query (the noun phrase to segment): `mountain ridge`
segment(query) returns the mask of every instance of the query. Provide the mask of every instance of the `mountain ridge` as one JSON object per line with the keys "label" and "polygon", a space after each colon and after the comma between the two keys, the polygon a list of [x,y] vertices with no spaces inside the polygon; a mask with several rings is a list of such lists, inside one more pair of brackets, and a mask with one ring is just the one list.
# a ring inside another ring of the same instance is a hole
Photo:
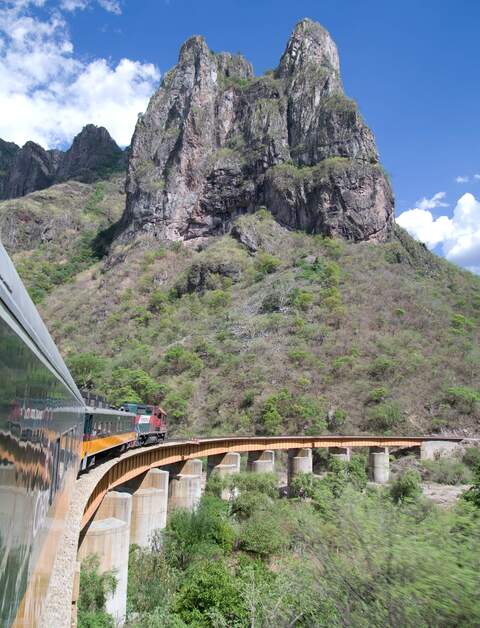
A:
{"label": "mountain ridge", "polygon": [[75,136],[69,149],[65,151],[54,149],[47,150],[34,142],[28,141],[21,148],[14,143],[0,140],[0,199],[4,200],[21,197],[36,191],[46,189],[52,185],[70,180],[74,180],[85,183],[91,183],[126,168],[126,152],[119,148],[106,129],[89,123]]}

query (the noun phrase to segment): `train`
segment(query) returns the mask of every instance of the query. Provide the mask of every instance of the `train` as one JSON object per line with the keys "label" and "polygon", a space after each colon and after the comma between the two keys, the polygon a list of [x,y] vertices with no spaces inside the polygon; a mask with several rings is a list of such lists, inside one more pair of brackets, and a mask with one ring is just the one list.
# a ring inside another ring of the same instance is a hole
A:
{"label": "train", "polygon": [[96,463],[99,456],[125,452],[129,448],[162,442],[166,437],[167,430],[166,413],[160,406],[140,404],[129,402],[124,402],[118,411],[112,408],[86,407],[80,470],[84,471]]}
{"label": "train", "polygon": [[126,402],[119,409],[87,405],[1,242],[0,245],[0,626],[32,627],[37,625],[42,614],[54,561],[61,539],[76,478],[104,456],[117,454],[129,448],[164,441],[167,431],[166,414],[159,406]]}

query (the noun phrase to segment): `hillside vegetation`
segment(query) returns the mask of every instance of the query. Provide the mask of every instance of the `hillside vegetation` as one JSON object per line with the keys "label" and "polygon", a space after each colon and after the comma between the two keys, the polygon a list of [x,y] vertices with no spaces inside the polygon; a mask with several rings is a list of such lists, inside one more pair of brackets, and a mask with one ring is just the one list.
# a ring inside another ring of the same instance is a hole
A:
{"label": "hillside vegetation", "polygon": [[[480,353],[479,349],[480,279],[432,255],[399,228],[389,244],[349,243],[286,230],[276,223],[265,209],[237,220],[230,235],[203,240],[199,251],[190,243],[161,243],[145,236],[114,248],[103,261],[91,256],[75,269],[76,250],[90,232],[90,223],[79,227],[67,250],[61,241],[42,245],[34,253],[17,251],[14,257],[25,280],[40,304],[41,312],[72,369],[79,385],[103,393],[114,403],[134,398],[162,402],[170,416],[171,434],[200,434],[356,433],[361,432],[390,433],[475,433],[480,417]],[[55,277],[39,296],[36,275],[38,261],[69,269],[59,282]]]}

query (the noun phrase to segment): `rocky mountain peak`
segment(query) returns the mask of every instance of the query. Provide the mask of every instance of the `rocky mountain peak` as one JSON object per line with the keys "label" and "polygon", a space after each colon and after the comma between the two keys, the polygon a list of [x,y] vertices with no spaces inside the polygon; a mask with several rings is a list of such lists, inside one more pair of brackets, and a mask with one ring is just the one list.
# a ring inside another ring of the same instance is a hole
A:
{"label": "rocky mountain peak", "polygon": [[288,227],[355,240],[382,240],[388,237],[393,225],[393,196],[389,183],[380,166],[374,139],[354,103],[345,96],[340,79],[338,54],[335,44],[326,30],[312,20],[304,20],[295,27],[276,71],[255,78],[251,65],[240,55],[211,52],[202,36],[193,37],[182,46],[178,64],[167,73],[159,89],[153,96],[145,114],[139,118],[132,142],[127,174],[127,206],[115,235],[124,240],[146,231],[154,237],[181,240],[224,233],[238,216],[266,206],[280,223]]}
{"label": "rocky mountain peak", "polygon": [[57,181],[65,181],[71,179],[87,183],[106,177],[111,172],[121,169],[126,166],[124,152],[118,146],[104,127],[98,127],[92,124],[88,124],[75,137],[70,148],[62,155],[55,177]]}
{"label": "rocky mountain peak", "polygon": [[105,178],[114,172],[122,170],[126,167],[126,154],[118,146],[105,128],[89,124],[74,138],[72,145],[67,151],[48,150],[29,140],[21,149],[14,144],[0,140],[0,199],[16,198],[70,179],[86,183]]}
{"label": "rocky mountain peak", "polygon": [[338,74],[340,70],[340,66],[338,53],[336,45],[327,30],[323,28],[320,24],[309,19],[305,18],[297,24],[287,44],[286,50],[282,56],[277,72],[277,77],[287,77],[301,71],[310,66],[314,65],[325,68],[330,71]]}

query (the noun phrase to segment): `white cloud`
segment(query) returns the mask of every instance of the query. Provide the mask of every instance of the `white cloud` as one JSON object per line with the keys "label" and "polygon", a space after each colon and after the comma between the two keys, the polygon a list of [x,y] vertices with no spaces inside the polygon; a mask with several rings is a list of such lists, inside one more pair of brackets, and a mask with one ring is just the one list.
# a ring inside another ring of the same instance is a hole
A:
{"label": "white cloud", "polygon": [[[0,50],[0,138],[21,144],[28,140],[33,140],[48,148],[68,144],[86,123],[92,123],[105,126],[120,145],[129,145],[138,113],[144,111],[159,78],[159,71],[154,65],[124,58],[115,65],[103,58],[86,61],[76,56],[64,16],[57,9],[41,18],[31,13],[31,6],[42,7],[46,0],[11,0],[0,9],[0,38],[4,43]],[[101,5],[113,9],[117,3],[112,0],[101,0]],[[79,4],[84,0],[63,0],[67,2]]]}
{"label": "white cloud", "polygon": [[449,260],[474,272],[480,274],[480,202],[469,192],[460,197],[454,209],[452,217],[442,216],[435,218],[429,210],[416,208],[403,212],[397,219],[397,223],[408,231],[412,236],[425,243],[430,249],[440,244],[444,256]]}
{"label": "white cloud", "polygon": [[403,212],[397,219],[397,223],[417,239],[425,243],[430,249],[445,241],[452,229],[451,219],[445,216],[435,219],[430,211],[418,208],[416,208]]}
{"label": "white cloud", "polygon": [[[60,5],[61,9],[72,12],[78,10],[84,10],[88,6],[92,4],[92,0],[61,0]],[[97,0],[98,4],[105,10],[118,15],[122,13],[120,4],[118,0]]]}
{"label": "white cloud", "polygon": [[106,10],[115,14],[121,14],[121,10],[120,3],[116,0],[98,0],[100,6]]}
{"label": "white cloud", "polygon": [[431,209],[438,207],[448,207],[448,203],[443,202],[444,197],[445,199],[446,193],[444,192],[439,192],[435,194],[428,200],[425,196],[420,200],[416,202],[416,207],[422,210]]}
{"label": "white cloud", "polygon": [[457,176],[455,179],[456,182],[460,184],[468,183],[469,181],[469,176]]}
{"label": "white cloud", "polygon": [[474,174],[474,179],[476,180],[480,180],[480,174]]}

